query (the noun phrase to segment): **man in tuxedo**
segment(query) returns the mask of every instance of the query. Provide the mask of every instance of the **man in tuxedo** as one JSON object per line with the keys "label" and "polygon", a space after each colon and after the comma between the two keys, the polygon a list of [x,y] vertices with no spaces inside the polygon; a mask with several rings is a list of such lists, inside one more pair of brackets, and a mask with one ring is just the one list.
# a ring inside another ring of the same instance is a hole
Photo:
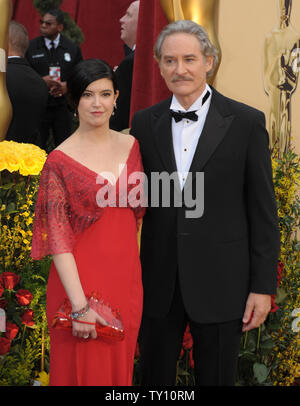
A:
{"label": "man in tuxedo", "polygon": [[[159,35],[155,48],[155,54],[162,75],[173,96],[134,115],[131,133],[139,140],[144,167],[148,180],[148,209],[143,221],[141,244],[141,256],[144,293],[144,309],[140,333],[141,385],[175,385],[176,365],[182,345],[182,339],[188,323],[193,339],[193,353],[195,364],[195,380],[197,385],[234,385],[242,331],[247,331],[262,325],[271,307],[271,295],[276,293],[276,275],[279,250],[279,237],[276,202],[273,188],[271,163],[264,114],[256,109],[223,96],[205,82],[217,63],[217,52],[210,42],[205,30],[194,22],[185,20],[169,24]],[[159,175],[174,175],[170,184],[170,206],[159,196],[158,204],[151,205],[151,200],[166,189],[166,182],[158,189],[153,179]],[[182,197],[182,205],[178,205],[178,197]]]}
{"label": "man in tuxedo", "polygon": [[125,57],[117,68],[116,73],[117,81],[119,89],[119,96],[116,103],[116,107],[110,121],[110,128],[111,128],[117,131],[121,131],[129,128],[129,127],[132,81],[133,77],[134,58],[139,10],[140,1],[138,0],[131,3],[124,16],[120,19],[121,27],[121,38],[124,43],[124,47],[126,56]]}
{"label": "man in tuxedo", "polygon": [[76,64],[82,60],[82,54],[79,46],[70,40],[62,34],[64,26],[64,16],[61,10],[55,9],[46,12],[40,21],[40,36],[31,40],[26,57],[32,67],[43,79],[48,86],[49,94],[46,117],[43,123],[42,142],[41,147],[46,149],[50,130],[52,130],[55,147],[62,142],[70,135],[73,130],[72,117],[65,95],[67,91],[66,83],[69,73]]}
{"label": "man in tuxedo", "polygon": [[46,84],[42,79],[29,65],[24,56],[29,44],[28,34],[26,28],[22,25],[12,20],[9,27],[8,61],[6,79],[6,83],[13,110],[13,116],[6,135],[6,140],[12,140],[18,142],[31,143],[39,145],[39,140],[41,123],[46,111],[48,96],[48,90]]}

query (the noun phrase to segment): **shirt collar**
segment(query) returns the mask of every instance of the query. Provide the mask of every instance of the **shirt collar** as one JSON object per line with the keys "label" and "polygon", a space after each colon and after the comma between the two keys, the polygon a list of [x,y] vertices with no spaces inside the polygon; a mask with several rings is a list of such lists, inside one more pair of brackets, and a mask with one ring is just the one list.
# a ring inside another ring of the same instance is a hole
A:
{"label": "shirt collar", "polygon": [[209,87],[207,83],[206,86],[204,90],[197,100],[190,106],[188,110],[187,110],[184,108],[182,106],[179,102],[174,94],[173,94],[171,103],[170,108],[171,109],[177,111],[198,111],[201,109],[202,105],[202,100],[207,91],[211,92],[210,93],[210,95],[208,99],[211,98],[211,94],[212,92]]}
{"label": "shirt collar", "polygon": [[59,44],[60,38],[60,34],[59,32],[55,40],[52,40],[49,39],[45,37],[44,39],[45,41],[46,46],[49,50],[51,47],[51,45],[50,45],[52,41],[54,42],[54,45],[56,49]]}

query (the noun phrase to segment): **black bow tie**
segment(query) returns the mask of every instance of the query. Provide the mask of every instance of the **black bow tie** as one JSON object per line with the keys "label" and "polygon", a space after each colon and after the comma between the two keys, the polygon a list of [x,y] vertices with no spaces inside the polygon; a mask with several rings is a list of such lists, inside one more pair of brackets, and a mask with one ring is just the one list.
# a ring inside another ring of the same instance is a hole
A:
{"label": "black bow tie", "polygon": [[[180,121],[184,118],[185,118],[189,119],[193,121],[197,121],[198,120],[198,116],[195,111],[186,112],[170,110],[172,118],[173,116],[174,118],[176,123]],[[211,92],[207,91],[202,100],[202,105],[204,105],[204,104],[209,97]]]}
{"label": "black bow tie", "polygon": [[184,118],[189,119],[193,121],[197,121],[198,119],[198,117],[195,111],[185,112],[178,111],[178,112],[171,110],[171,116],[174,117],[176,123],[177,122],[181,121]]}

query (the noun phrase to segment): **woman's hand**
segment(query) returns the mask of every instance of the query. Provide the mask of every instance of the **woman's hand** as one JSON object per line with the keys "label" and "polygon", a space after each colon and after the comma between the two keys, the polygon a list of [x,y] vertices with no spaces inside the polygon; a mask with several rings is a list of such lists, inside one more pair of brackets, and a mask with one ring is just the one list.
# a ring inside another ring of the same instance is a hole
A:
{"label": "woman's hand", "polygon": [[[92,309],[90,307],[88,311],[83,317],[79,317],[78,321],[73,320],[72,325],[73,328],[72,331],[73,336],[75,336],[79,338],[85,338],[83,339],[91,338],[96,339],[97,337],[97,333],[95,327],[95,323],[97,322],[103,325],[107,325],[107,322]],[[94,323],[92,324],[85,324],[87,323]],[[81,321],[83,322],[85,323],[81,323]]]}
{"label": "woman's hand", "polygon": [[[87,303],[86,297],[82,288],[75,259],[72,253],[62,253],[60,254],[53,255],[53,260],[61,281],[72,306],[72,312],[77,312],[84,309]],[[104,325],[107,325],[106,321],[97,314],[91,307],[82,317],[78,318],[78,323],[74,320],[72,323],[72,335],[81,338],[88,338],[90,337],[95,339],[97,335],[95,327],[95,323],[97,322]],[[90,323],[92,324],[85,324]]]}

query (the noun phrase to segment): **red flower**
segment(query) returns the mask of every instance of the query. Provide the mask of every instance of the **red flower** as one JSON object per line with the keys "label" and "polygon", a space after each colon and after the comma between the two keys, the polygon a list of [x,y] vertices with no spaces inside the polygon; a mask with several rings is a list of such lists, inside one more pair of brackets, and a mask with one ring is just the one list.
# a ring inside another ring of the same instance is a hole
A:
{"label": "red flower", "polygon": [[189,325],[188,323],[186,330],[184,334],[182,346],[181,351],[179,357],[181,358],[184,354],[185,350],[189,350],[192,349],[193,345],[193,340],[190,332]]}
{"label": "red flower", "polygon": [[21,320],[22,318],[22,323],[28,326],[33,326],[35,323],[33,319],[33,311],[31,309],[27,309],[23,314]]}
{"label": "red flower", "polygon": [[279,308],[275,302],[276,296],[274,293],[272,296],[271,294],[271,308],[270,313],[272,313],[276,312]]}
{"label": "red flower", "polygon": [[189,325],[187,325],[186,331],[185,331],[183,339],[183,349],[188,350],[192,348],[193,346],[193,340],[190,332]]}
{"label": "red flower", "polygon": [[18,333],[19,329],[19,328],[16,324],[9,322],[7,322],[6,325],[6,330],[5,334],[6,338],[7,338],[11,340],[15,338]]}
{"label": "red flower", "polygon": [[140,358],[140,356],[139,343],[136,344],[135,357]]}
{"label": "red flower", "polygon": [[14,273],[10,272],[3,272],[0,276],[0,280],[2,284],[7,289],[11,290],[18,284],[20,280],[20,276]]}
{"label": "red flower", "polygon": [[10,351],[11,340],[5,337],[0,337],[0,355],[4,355],[8,352]]}
{"label": "red flower", "polygon": [[16,293],[16,297],[18,302],[21,306],[25,306],[29,305],[31,301],[33,298],[33,296],[30,291],[29,291],[25,289],[19,289]]}
{"label": "red flower", "polygon": [[277,271],[277,286],[278,288],[282,277],[282,273],[284,266],[284,264],[280,262],[278,262]]}
{"label": "red flower", "polygon": [[0,282],[0,297],[1,297],[4,291],[4,288]]}
{"label": "red flower", "polygon": [[[284,266],[284,264],[280,262],[278,262],[277,271],[277,288],[278,288],[282,277],[282,273]],[[274,295],[271,295],[271,308],[270,313],[272,313],[276,312],[279,308],[275,302],[276,296],[276,294],[272,294]]]}
{"label": "red flower", "polygon": [[5,309],[7,305],[8,301],[9,300],[4,299],[0,299],[0,308]]}

